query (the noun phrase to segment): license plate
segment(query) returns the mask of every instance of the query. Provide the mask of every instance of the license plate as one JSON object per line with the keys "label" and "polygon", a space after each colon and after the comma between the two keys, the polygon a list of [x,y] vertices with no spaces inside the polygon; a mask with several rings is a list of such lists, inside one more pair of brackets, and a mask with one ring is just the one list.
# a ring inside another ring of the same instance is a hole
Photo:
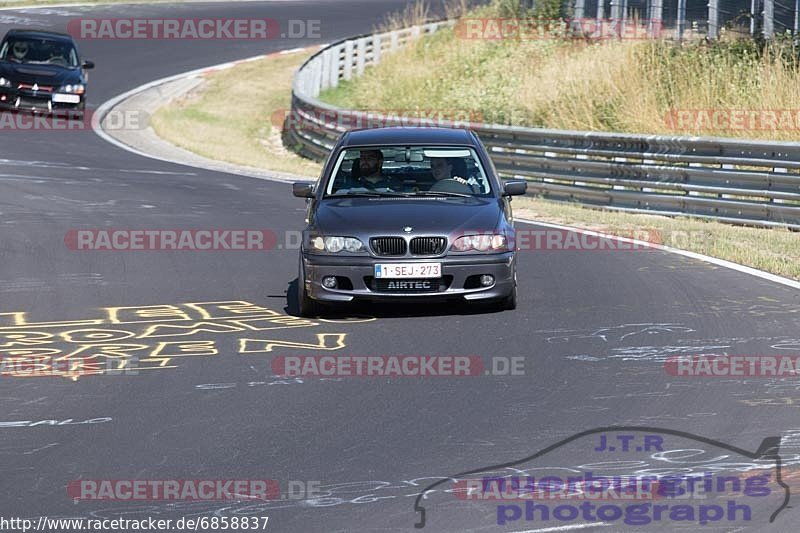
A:
{"label": "license plate", "polygon": [[441,271],[441,263],[403,263],[399,264],[379,264],[375,265],[375,278],[386,279],[411,278],[438,278],[442,276]]}
{"label": "license plate", "polygon": [[76,104],[80,102],[80,95],[62,94],[52,94],[52,101],[58,103],[71,103]]}

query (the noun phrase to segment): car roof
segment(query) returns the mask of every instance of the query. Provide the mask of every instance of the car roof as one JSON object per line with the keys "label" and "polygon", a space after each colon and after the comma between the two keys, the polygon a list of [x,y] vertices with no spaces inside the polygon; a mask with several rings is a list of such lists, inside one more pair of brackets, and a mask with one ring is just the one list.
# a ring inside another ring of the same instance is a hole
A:
{"label": "car roof", "polygon": [[73,38],[68,34],[45,30],[31,29],[10,29],[4,38],[13,37],[23,37],[37,39],[46,39],[74,43]]}
{"label": "car roof", "polygon": [[343,147],[378,145],[445,145],[476,146],[470,130],[453,128],[425,127],[383,127],[354,130],[348,131],[343,139]]}

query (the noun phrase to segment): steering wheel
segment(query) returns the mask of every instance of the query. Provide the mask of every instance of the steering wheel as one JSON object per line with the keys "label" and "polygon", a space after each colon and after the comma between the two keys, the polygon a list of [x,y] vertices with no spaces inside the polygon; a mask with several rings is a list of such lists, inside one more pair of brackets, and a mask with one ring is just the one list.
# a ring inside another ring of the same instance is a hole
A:
{"label": "steering wheel", "polygon": [[472,188],[468,185],[454,179],[450,178],[438,181],[433,184],[429,190],[433,192],[447,192],[467,194],[473,194]]}

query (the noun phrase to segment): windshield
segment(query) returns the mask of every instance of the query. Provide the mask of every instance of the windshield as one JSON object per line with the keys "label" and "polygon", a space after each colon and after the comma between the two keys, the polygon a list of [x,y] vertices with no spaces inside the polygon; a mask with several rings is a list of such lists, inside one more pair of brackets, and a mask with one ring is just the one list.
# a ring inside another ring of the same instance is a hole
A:
{"label": "windshield", "polygon": [[49,64],[73,68],[79,66],[77,51],[71,43],[59,40],[22,38],[11,38],[3,43],[0,53],[0,59],[17,63],[34,64]]}
{"label": "windshield", "polygon": [[477,196],[491,194],[492,189],[483,167],[474,150],[468,147],[385,146],[381,147],[359,147],[343,150],[339,155],[331,178],[326,184],[325,196],[367,195],[414,196]]}

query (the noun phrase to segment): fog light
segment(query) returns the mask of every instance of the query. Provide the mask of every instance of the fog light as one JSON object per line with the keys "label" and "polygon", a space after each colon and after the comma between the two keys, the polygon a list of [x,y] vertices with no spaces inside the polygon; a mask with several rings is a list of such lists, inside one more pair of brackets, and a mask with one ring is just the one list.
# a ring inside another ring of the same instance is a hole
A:
{"label": "fog light", "polygon": [[494,282],[495,278],[491,275],[481,275],[480,280],[481,286],[486,287],[491,286]]}
{"label": "fog light", "polygon": [[336,277],[332,276],[327,276],[322,279],[322,286],[328,289],[335,289],[337,285]]}

